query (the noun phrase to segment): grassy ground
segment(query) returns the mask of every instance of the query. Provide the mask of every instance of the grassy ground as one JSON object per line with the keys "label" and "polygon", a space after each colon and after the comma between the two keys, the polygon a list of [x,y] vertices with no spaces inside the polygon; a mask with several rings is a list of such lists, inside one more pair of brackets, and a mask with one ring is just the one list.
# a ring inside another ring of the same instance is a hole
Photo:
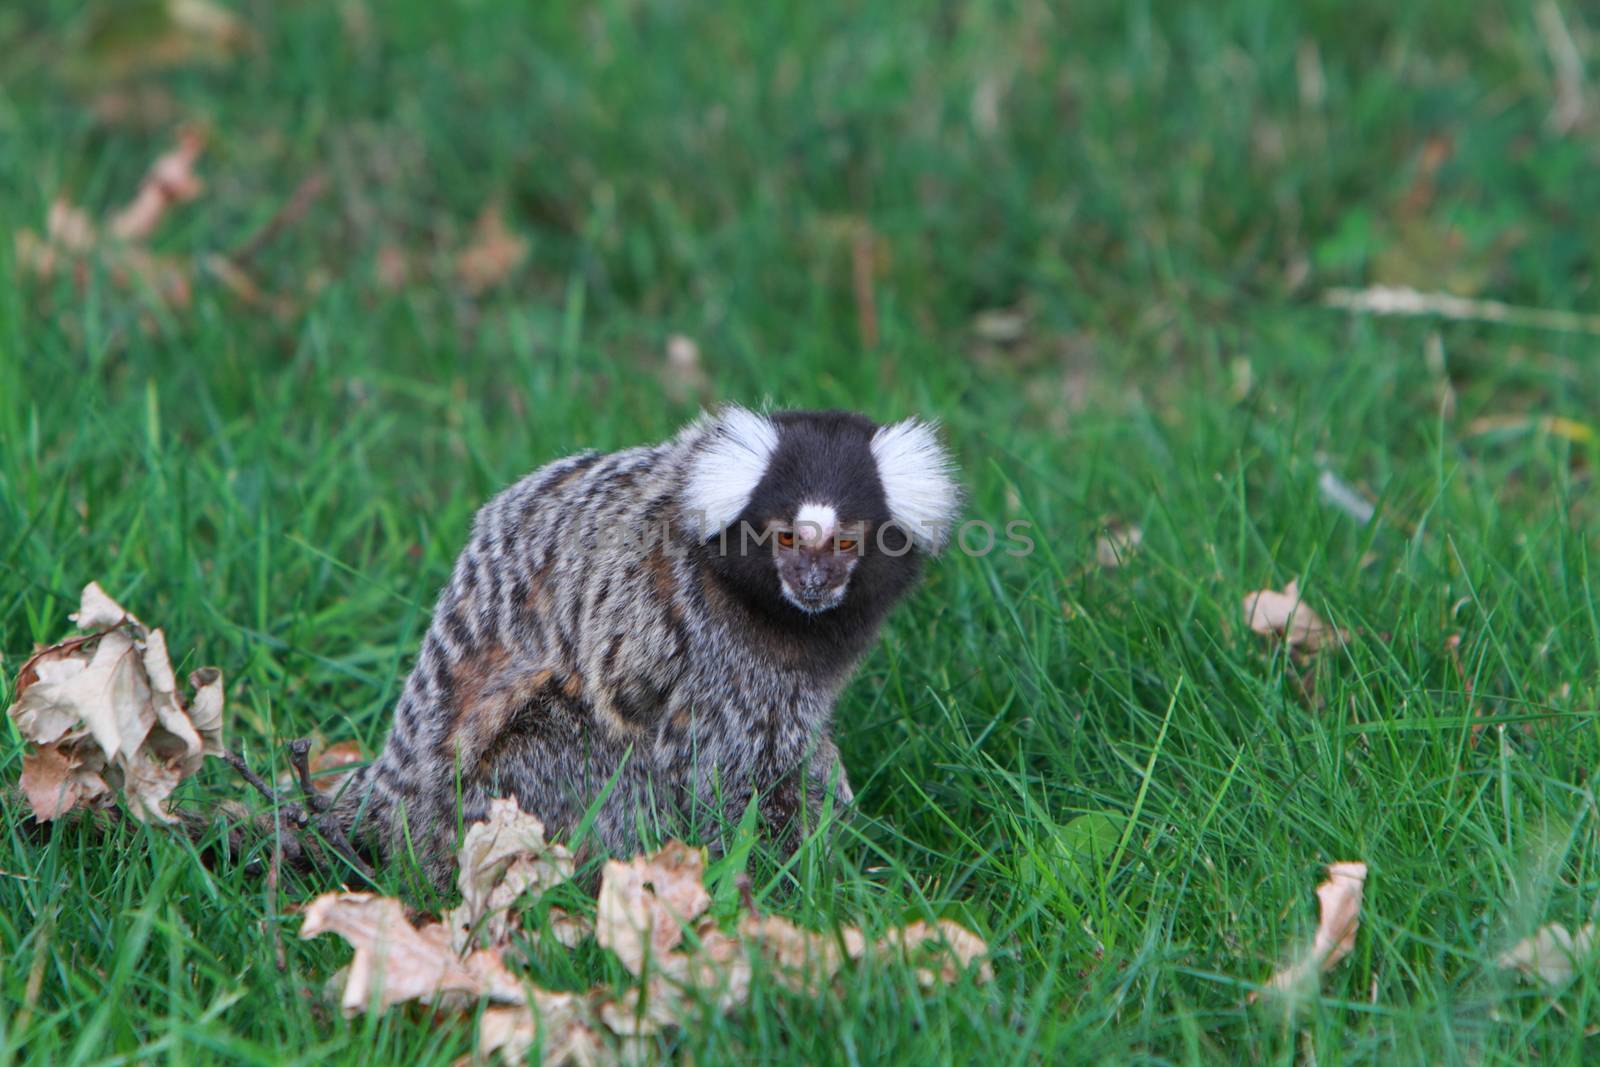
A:
{"label": "grassy ground", "polygon": [[[1549,999],[1494,968],[1495,954],[1542,922],[1584,923],[1600,909],[1595,575],[1596,340],[1578,333],[1353,316],[1319,305],[1327,287],[1391,282],[1571,311],[1597,310],[1600,101],[1591,93],[1570,129],[1554,121],[1560,34],[1528,4],[1480,2],[928,3],[237,3],[250,34],[223,58],[186,55],[138,8],[39,1],[0,10],[0,234],[40,229],[57,194],[101,216],[125,200],[183,120],[208,127],[204,196],[172,211],[152,243],[193,273],[192,301],[175,309],[97,269],[37,280],[0,240],[0,690],[32,645],[64,634],[77,589],[92,578],[167,631],[185,666],[218,663],[229,677],[229,737],[259,765],[309,730],[374,747],[475,505],[527,469],[568,450],[652,441],[715,398],[938,415],[964,464],[974,516],[1038,524],[1032,557],[947,558],[901,610],[840,704],[839,733],[861,817],[785,871],[758,851],[750,865],[764,905],[806,922],[952,916],[995,945],[997,982],[920,994],[904,970],[867,967],[819,1002],[760,986],[752,1010],[684,1031],[683,1062],[1568,1063],[1595,1059],[1600,985],[1591,973]],[[407,1011],[346,1023],[312,994],[348,950],[300,941],[239,863],[206,868],[186,844],[144,829],[35,828],[8,802],[0,835],[0,1061],[445,1064],[469,1050],[471,1030]],[[1243,1007],[1244,995],[1311,932],[1322,864],[1348,858],[1372,866],[1356,950],[1297,1014]],[[1240,596],[1293,578],[1354,640],[1305,669],[1242,626]],[[489,203],[528,244],[527,259],[502,284],[470,293],[454,262]],[[276,311],[231,292],[203,260],[245,246],[309,176],[327,191],[243,258]],[[541,981],[575,989],[616,972],[595,948],[538,958]],[[1144,543],[1123,568],[1095,566],[1095,538],[1110,519],[1141,526]],[[1378,502],[1365,524],[1318,495],[1325,470]],[[220,765],[178,794],[197,810],[239,793]],[[703,381],[668,366],[670,334],[697,340]],[[1580,55],[1600,32],[1600,16],[1561,4]],[[289,933],[287,973],[273,967],[271,923]],[[9,731],[0,776],[16,777],[22,744]]]}

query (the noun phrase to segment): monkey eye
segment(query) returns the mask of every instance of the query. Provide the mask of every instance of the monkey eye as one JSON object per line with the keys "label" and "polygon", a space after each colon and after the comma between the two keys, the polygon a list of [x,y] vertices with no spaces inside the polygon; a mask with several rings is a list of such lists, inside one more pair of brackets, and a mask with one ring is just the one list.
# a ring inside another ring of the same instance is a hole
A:
{"label": "monkey eye", "polygon": [[790,548],[794,547],[795,537],[793,531],[779,531],[776,536],[777,542],[781,547]]}
{"label": "monkey eye", "polygon": [[847,552],[854,550],[858,543],[857,539],[847,538],[836,539],[835,545],[838,550]]}

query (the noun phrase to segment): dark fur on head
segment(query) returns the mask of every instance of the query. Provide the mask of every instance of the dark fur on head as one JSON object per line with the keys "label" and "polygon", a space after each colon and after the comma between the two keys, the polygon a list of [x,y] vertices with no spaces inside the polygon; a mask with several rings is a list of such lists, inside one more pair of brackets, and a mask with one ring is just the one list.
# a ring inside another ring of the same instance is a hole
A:
{"label": "dark fur on head", "polygon": [[572,829],[608,787],[592,825],[601,846],[625,854],[639,847],[641,825],[661,817],[711,834],[726,815],[736,820],[754,795],[770,824],[787,826],[799,810],[817,811],[830,787],[844,806],[852,795],[830,731],[835,698],[890,607],[915,581],[922,556],[940,550],[959,503],[949,459],[930,426],[912,418],[886,427],[846,412],[755,413],[731,406],[690,426],[666,443],[608,454],[585,453],[548,464],[500,494],[479,512],[406,684],[382,756],[351,779],[338,808],[353,836],[386,855],[413,850],[440,884],[450,876],[457,826],[483,818],[493,797],[511,795],[555,835]]}
{"label": "dark fur on head", "polygon": [[[790,647],[821,669],[850,662],[872,638],[884,615],[915,581],[921,568],[921,553],[912,550],[907,533],[894,523],[870,446],[878,425],[858,414],[841,411],[790,411],[770,416],[778,431],[776,446],[747,506],[731,524],[709,537],[703,546],[703,563],[733,598],[751,612],[754,621],[779,642],[800,642]],[[780,580],[782,559],[800,555],[803,548],[784,549],[777,534],[796,525],[802,508],[809,504],[832,509],[840,530],[854,535],[851,548],[821,547],[820,566],[843,571],[842,599],[823,610],[808,610],[784,596]]]}

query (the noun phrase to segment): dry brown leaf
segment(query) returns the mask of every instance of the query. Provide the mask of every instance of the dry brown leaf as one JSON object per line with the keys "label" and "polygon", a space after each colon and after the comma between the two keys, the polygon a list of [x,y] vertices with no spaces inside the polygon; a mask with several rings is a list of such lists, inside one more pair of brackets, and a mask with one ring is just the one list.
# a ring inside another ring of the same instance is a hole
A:
{"label": "dry brown leaf", "polygon": [[357,766],[366,762],[368,758],[357,741],[350,739],[324,747],[310,758],[309,769],[313,776],[322,778],[315,783],[320,791],[328,791],[336,787],[343,779],[343,774],[329,774],[346,767]]}
{"label": "dry brown leaf", "polygon": [[805,930],[785,918],[775,915],[758,916],[746,914],[739,919],[739,936],[753,946],[768,964],[775,978],[793,991],[818,994],[832,979],[847,958],[858,959],[865,953],[866,941],[860,930],[853,926],[842,927],[838,934]]}
{"label": "dry brown leaf", "polygon": [[222,672],[214,667],[202,667],[190,673],[189,682],[194,693],[189,703],[189,717],[200,737],[203,749],[207,754],[220,756],[223,752],[222,737],[224,697]]}
{"label": "dry brown leaf", "polygon": [[170,741],[163,746],[178,776],[185,777],[198,771],[206,753],[200,734],[179,700],[176,680],[170,662],[163,631],[159,628],[148,631],[142,657],[157,723],[176,739],[176,745]]}
{"label": "dry brown leaf", "polygon": [[68,252],[82,254],[91,250],[97,240],[95,227],[88,214],[62,197],[57,197],[52,203],[48,214],[46,235],[49,241]]}
{"label": "dry brown leaf", "polygon": [[601,1037],[587,1024],[587,998],[576,994],[533,990],[530,996],[531,1004],[511,1007],[490,1007],[480,1017],[476,1052],[480,1056],[498,1052],[504,1063],[524,1064],[543,1034],[540,1062],[545,1067],[567,1064],[589,1067],[616,1062],[616,1058]]}
{"label": "dry brown leaf", "polygon": [[1522,940],[1497,958],[1499,967],[1518,970],[1528,977],[1548,987],[1562,986],[1571,980],[1578,966],[1591,961],[1597,946],[1595,924],[1587,924],[1573,934],[1562,924],[1556,923],[1541,927],[1533,936]]}
{"label": "dry brown leaf", "polygon": [[664,1030],[675,1028],[685,1021],[689,1013],[689,1005],[678,988],[661,980],[659,976],[653,975],[644,988],[629,988],[616,998],[602,1001],[597,1008],[598,1017],[608,1030],[622,1037],[639,1038],[650,1037]]}
{"label": "dry brown leaf", "polygon": [[96,582],[92,582],[81,591],[79,611],[69,613],[68,617],[80,630],[91,631],[112,628],[128,622],[138,625],[143,624],[112,598]]}
{"label": "dry brown leaf", "polygon": [[1319,921],[1312,945],[1297,961],[1275,973],[1259,991],[1247,998],[1253,1003],[1261,994],[1297,991],[1314,980],[1316,975],[1328,971],[1352,951],[1359,924],[1367,866],[1361,862],[1337,862],[1327,867],[1328,879],[1318,887]]}
{"label": "dry brown leaf", "polygon": [[551,934],[557,942],[569,948],[574,948],[585,939],[594,935],[594,922],[585,915],[570,913],[561,908],[551,907],[547,912],[547,920]]}
{"label": "dry brown leaf", "polygon": [[104,258],[114,283],[124,289],[139,290],[167,306],[180,309],[188,307],[192,299],[192,287],[189,269],[185,262],[171,256],[152,253],[137,245],[129,244],[106,249]]}
{"label": "dry brown leaf", "polygon": [[743,1004],[748,1000],[753,974],[746,945],[741,938],[722,933],[712,921],[708,920],[695,930],[695,941],[691,949],[668,954],[660,974],[684,991],[693,990],[701,996],[710,999],[717,1009],[725,1012]]}
{"label": "dry brown leaf", "polygon": [[917,981],[925,988],[941,983],[950,984],[976,963],[975,981],[985,983],[993,979],[992,968],[987,959],[988,949],[986,942],[964,927],[950,920],[942,919],[931,925],[921,919],[905,927],[891,930],[877,941],[878,950],[893,949],[913,960],[920,958],[928,962],[916,970]]}
{"label": "dry brown leaf", "polygon": [[118,238],[130,241],[143,241],[152,234],[172,205],[195,200],[204,189],[204,184],[194,172],[194,165],[204,149],[205,138],[198,128],[190,127],[180,131],[175,146],[161,156],[152,164],[133,199],[109,221],[109,231]]}
{"label": "dry brown leaf", "polygon": [[463,951],[481,936],[491,945],[505,944],[513,927],[507,911],[524,893],[541,891],[572,879],[575,859],[567,848],[546,842],[542,820],[521,810],[514,799],[498,798],[490,801],[488,819],[474,823],[467,831],[458,855],[459,867],[458,883],[464,901],[445,915],[457,951]]}
{"label": "dry brown leaf", "polygon": [[99,773],[104,767],[103,757],[94,746],[70,748],[52,745],[24,755],[20,785],[37,819],[50,820],[98,798],[110,790]]}
{"label": "dry brown leaf", "polygon": [[[171,307],[185,308],[193,297],[189,266],[174,257],[153,253],[143,245],[172,205],[194,199],[204,189],[192,166],[203,148],[204,136],[194,127],[180,131],[175,147],[154,161],[133,200],[110,220],[102,233],[87,213],[60,196],[51,203],[44,238],[25,228],[13,237],[18,264],[24,272],[47,280],[66,267],[80,286],[86,284],[91,262],[100,262],[118,287],[143,289]],[[102,240],[106,234],[116,240]]]}
{"label": "dry brown leaf", "polygon": [[740,937],[724,934],[709,920],[696,931],[693,945],[685,950],[662,953],[651,957],[649,974],[641,976],[644,985],[626,990],[620,997],[602,999],[597,1012],[609,1031],[625,1039],[646,1039],[663,1030],[680,1027],[693,1018],[699,1004],[724,1013],[748,1003],[753,974],[746,945]]}
{"label": "dry brown leaf", "polygon": [[653,855],[636,857],[627,862],[609,861],[604,865],[597,907],[596,935],[600,944],[613,950],[632,973],[640,975],[647,955],[661,956],[681,942],[683,925],[694,922],[712,902],[703,885],[705,853],[675,840]]}
{"label": "dry brown leaf", "polygon": [[315,898],[306,908],[299,936],[305,940],[328,931],[341,936],[356,949],[339,1000],[346,1016],[359,1015],[373,1005],[380,1011],[410,999],[432,1002],[450,993],[472,998],[486,998],[504,1003],[523,1003],[524,995],[521,983],[505,967],[497,952],[477,951],[463,959],[452,949],[449,929],[437,922],[419,929],[410,925],[400,901],[367,893],[328,893]]}
{"label": "dry brown leaf", "polygon": [[1305,603],[1298,589],[1297,580],[1291,580],[1283,591],[1261,590],[1246,595],[1243,600],[1243,609],[1248,628],[1259,634],[1280,635],[1291,649],[1313,652],[1325,647],[1336,647],[1349,639],[1346,631],[1329,626]]}
{"label": "dry brown leaf", "polygon": [[[638,981],[620,992],[601,986],[582,993],[548,991],[516,982],[496,950],[480,950],[461,958],[457,936],[462,916],[504,917],[502,894],[540,889],[571,878],[574,864],[566,849],[545,843],[542,824],[506,798],[491,803],[489,817],[469,830],[461,851],[463,905],[441,922],[414,928],[399,901],[363,893],[326,894],[307,907],[301,938],[336,932],[357,949],[351,964],[332,984],[346,1015],[414,1000],[428,1002],[440,1011],[467,1012],[480,998],[495,1001],[480,1017],[476,1056],[495,1054],[504,1062],[524,1063],[538,1046],[540,1064],[613,1064],[647,1053],[657,1034],[684,1026],[700,1011],[728,1012],[748,1004],[753,976],[752,954],[768,960],[776,977],[794,991],[818,995],[846,961],[876,950],[912,960],[921,985],[950,982],[975,965],[977,981],[991,978],[985,942],[953,921],[919,922],[891,931],[871,944],[855,926],[828,933],[803,930],[782,917],[745,914],[731,935],[705,914],[711,901],[704,885],[705,853],[675,841],[657,852],[604,866],[594,931],[600,943],[614,950]],[[586,921],[552,907],[547,916],[558,940],[570,945],[589,932]]]}
{"label": "dry brown leaf", "polygon": [[59,724],[84,725],[109,759],[137,751],[155,720],[147,679],[143,675],[133,639],[123,632],[113,630],[92,644],[76,647],[66,658],[36,662],[37,682],[19,690],[12,712],[21,730],[26,722],[48,723],[50,728],[28,738],[47,744]]}
{"label": "dry brown leaf", "polygon": [[528,242],[508,229],[498,207],[491,204],[481,212],[475,224],[472,239],[457,255],[456,264],[458,278],[469,293],[476,295],[504,281],[527,258]]}
{"label": "dry brown leaf", "polygon": [[164,802],[179,782],[198,771],[206,754],[221,752],[222,679],[214,668],[203,668],[190,676],[196,691],[187,706],[178,694],[163,631],[147,627],[108,596],[96,583],[87,585],[73,620],[92,633],[40,650],[23,665],[8,714],[30,746],[24,760],[22,784],[36,818],[48,821],[82,805],[108,800],[113,790],[121,793],[135,817],[147,821],[170,821]]}

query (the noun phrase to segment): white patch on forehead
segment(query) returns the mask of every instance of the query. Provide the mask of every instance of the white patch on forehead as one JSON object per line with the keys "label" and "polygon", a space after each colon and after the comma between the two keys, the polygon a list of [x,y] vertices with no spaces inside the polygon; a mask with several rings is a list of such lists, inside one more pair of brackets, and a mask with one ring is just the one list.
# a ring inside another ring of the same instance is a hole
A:
{"label": "white patch on forehead", "polygon": [[707,433],[692,459],[683,498],[683,513],[692,530],[702,539],[711,537],[727,527],[743,512],[765,472],[778,443],[778,429],[767,417],[730,404],[706,423]]}
{"label": "white patch on forehead", "polygon": [[819,542],[831,539],[836,531],[838,523],[836,511],[831,505],[812,503],[803,503],[795,515],[795,531],[804,540]]}
{"label": "white patch on forehead", "polygon": [[871,448],[892,520],[908,534],[917,548],[936,553],[945,543],[960,503],[960,494],[952,458],[940,443],[932,425],[916,418],[880,428],[872,439]]}

